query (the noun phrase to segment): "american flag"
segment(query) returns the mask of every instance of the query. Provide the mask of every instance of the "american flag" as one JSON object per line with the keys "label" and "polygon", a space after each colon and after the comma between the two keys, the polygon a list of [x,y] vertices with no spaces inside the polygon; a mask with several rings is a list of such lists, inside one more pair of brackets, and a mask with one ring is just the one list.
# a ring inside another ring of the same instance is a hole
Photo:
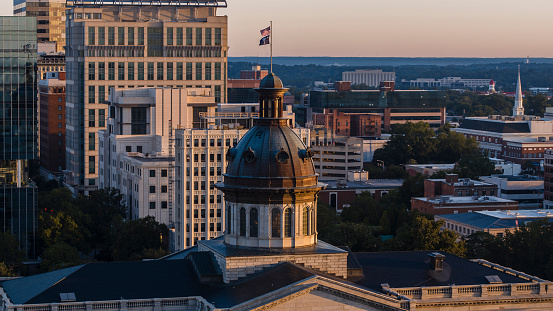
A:
{"label": "american flag", "polygon": [[270,26],[266,28],[261,30],[260,31],[262,37],[266,37],[266,36],[270,35],[271,30],[270,27]]}

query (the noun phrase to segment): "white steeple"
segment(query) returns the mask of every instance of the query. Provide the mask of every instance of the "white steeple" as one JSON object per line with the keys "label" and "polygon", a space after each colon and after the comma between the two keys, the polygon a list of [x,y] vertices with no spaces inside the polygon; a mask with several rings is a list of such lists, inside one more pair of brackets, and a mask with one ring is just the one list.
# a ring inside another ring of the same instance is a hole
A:
{"label": "white steeple", "polygon": [[515,101],[513,109],[513,116],[524,115],[524,110],[523,103],[521,86],[520,71],[520,66],[519,64],[518,72],[518,76],[517,87],[515,97]]}

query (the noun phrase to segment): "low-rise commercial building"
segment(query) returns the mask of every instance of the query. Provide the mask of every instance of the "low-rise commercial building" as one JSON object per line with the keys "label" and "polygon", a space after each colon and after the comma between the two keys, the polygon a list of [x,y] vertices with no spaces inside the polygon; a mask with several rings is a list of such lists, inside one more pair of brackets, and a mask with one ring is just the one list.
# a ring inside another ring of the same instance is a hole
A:
{"label": "low-rise commercial building", "polygon": [[491,176],[480,177],[485,182],[497,185],[498,189],[498,195],[499,197],[519,202],[519,209],[535,209],[541,207],[544,197],[544,181],[541,177],[533,176],[493,175]]}
{"label": "low-rise commercial building", "polygon": [[348,171],[359,171],[363,169],[363,139],[356,137],[333,136],[332,131],[320,130],[311,132],[311,149],[314,153],[313,157],[313,161],[320,180],[328,180],[347,179]]}
{"label": "low-rise commercial building", "polygon": [[442,215],[433,217],[436,221],[440,220],[444,221],[443,229],[448,229],[456,232],[463,236],[467,236],[477,232],[485,232],[500,237],[504,237],[506,231],[515,231],[519,226],[528,224],[531,222],[543,219],[547,219],[548,222],[553,222],[553,213],[547,210],[518,210],[514,211],[508,210],[500,211],[478,211],[470,213],[465,213]]}
{"label": "low-rise commercial building", "polygon": [[340,112],[337,110],[332,110],[328,113],[325,108],[325,113],[317,113],[313,114],[313,127],[321,126],[324,128],[333,130],[336,135],[344,136],[365,137],[380,137],[381,133],[381,116],[376,114],[352,114]]}
{"label": "low-rise commercial building", "polygon": [[487,210],[518,210],[518,202],[493,196],[471,197],[462,197],[442,196],[440,197],[415,197],[411,198],[411,209],[424,213],[435,215],[453,214]]}
{"label": "low-rise commercial building", "polygon": [[462,197],[463,196],[495,196],[498,192],[498,186],[494,184],[468,179],[470,178],[461,178],[461,180],[457,174],[447,174],[445,179],[426,179],[424,182],[424,197],[435,197],[443,195]]}

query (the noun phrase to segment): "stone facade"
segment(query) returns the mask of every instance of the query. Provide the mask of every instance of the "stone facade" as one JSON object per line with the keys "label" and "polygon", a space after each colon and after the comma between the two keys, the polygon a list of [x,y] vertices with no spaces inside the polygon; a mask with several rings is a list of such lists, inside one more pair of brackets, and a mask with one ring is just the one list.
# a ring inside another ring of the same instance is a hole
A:
{"label": "stone facade", "polygon": [[342,278],[347,278],[347,252],[340,253],[318,254],[313,253],[305,254],[298,254],[284,253],[276,255],[270,255],[235,257],[229,257],[218,252],[207,244],[199,240],[198,247],[198,251],[208,251],[212,252],[223,273],[223,279],[226,284],[230,282],[283,262],[289,262],[300,265],[332,275]]}

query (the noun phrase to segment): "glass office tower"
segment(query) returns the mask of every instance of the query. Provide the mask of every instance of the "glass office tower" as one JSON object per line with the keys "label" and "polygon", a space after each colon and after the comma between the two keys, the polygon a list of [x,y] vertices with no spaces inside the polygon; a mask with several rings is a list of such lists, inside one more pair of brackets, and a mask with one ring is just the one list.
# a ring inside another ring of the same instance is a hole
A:
{"label": "glass office tower", "polygon": [[29,258],[35,258],[35,246],[37,226],[37,188],[29,178],[29,163],[37,158],[37,48],[36,19],[32,17],[0,17],[0,169],[0,230],[5,232],[9,231],[17,237],[26,251]]}

